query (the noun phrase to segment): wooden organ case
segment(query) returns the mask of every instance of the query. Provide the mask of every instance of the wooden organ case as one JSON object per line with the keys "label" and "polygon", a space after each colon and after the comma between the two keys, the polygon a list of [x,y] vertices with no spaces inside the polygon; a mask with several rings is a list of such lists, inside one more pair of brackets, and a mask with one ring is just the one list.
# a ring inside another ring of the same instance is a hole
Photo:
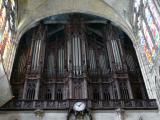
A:
{"label": "wooden organ case", "polygon": [[[85,101],[87,106],[91,108],[100,109],[104,106],[113,103],[110,101],[119,100],[142,99],[147,99],[147,94],[146,94],[142,76],[135,56],[134,50],[131,50],[129,46],[125,41],[126,38],[121,37],[119,30],[115,27],[109,22],[105,23],[100,31],[101,36],[96,35],[99,34],[90,28],[81,17],[76,17],[72,16],[68,22],[64,25],[64,29],[59,33],[55,34],[53,40],[49,40],[48,33],[48,29],[47,25],[41,24],[31,30],[26,35],[21,42],[16,57],[12,75],[11,81],[13,92],[16,100],[23,100],[36,101],[36,103],[26,103],[30,108],[34,105],[40,107],[48,109],[61,109],[70,108],[74,102],[79,101]],[[50,101],[46,103],[45,102],[42,106],[43,101]]]}

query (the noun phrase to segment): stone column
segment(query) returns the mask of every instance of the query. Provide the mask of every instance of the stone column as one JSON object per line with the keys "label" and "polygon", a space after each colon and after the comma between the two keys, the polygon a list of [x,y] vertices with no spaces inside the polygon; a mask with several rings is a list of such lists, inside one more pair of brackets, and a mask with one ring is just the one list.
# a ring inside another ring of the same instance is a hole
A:
{"label": "stone column", "polygon": [[127,80],[127,86],[129,94],[130,99],[133,99],[133,94],[130,82],[131,81]]}
{"label": "stone column", "polygon": [[119,89],[119,84],[117,80],[115,80],[115,84],[117,92],[118,98],[119,99],[121,99],[120,88]]}

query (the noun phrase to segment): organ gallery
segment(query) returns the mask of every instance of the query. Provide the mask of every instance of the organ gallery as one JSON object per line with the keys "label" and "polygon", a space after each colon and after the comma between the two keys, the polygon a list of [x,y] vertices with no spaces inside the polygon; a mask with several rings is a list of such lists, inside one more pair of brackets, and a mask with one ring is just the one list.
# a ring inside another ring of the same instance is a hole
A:
{"label": "organ gallery", "polygon": [[[15,108],[13,109],[32,109],[39,108],[51,110],[64,109],[74,109],[73,107],[75,103],[79,106],[83,103],[76,103],[78,102],[83,102],[85,109],[110,109],[115,108],[118,106],[129,108],[135,108],[143,106],[143,102],[138,102],[138,100],[144,100],[148,99],[146,91],[138,62],[131,40],[127,36],[120,28],[108,20],[95,16],[83,14],[70,14],[60,15],[47,18],[38,23],[24,34],[21,40],[17,51],[11,79],[11,83],[13,94],[15,97],[11,102],[13,106],[9,109]],[[124,107],[122,103],[125,103]]]}

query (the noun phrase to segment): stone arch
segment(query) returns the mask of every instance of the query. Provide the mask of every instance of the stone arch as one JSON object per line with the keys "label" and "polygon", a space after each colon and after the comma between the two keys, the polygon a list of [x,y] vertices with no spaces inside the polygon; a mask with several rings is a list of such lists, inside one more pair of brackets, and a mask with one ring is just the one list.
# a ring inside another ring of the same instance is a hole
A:
{"label": "stone arch", "polygon": [[[44,18],[60,14],[77,12],[80,13],[85,13],[94,15],[102,17],[107,19],[111,21],[117,26],[119,27],[129,36],[133,43],[137,42],[136,41],[136,39],[133,33],[132,28],[130,24],[113,8],[108,4],[102,0],[59,0],[48,0],[48,2],[43,5],[41,5],[36,8],[35,9],[33,4],[33,9],[27,8],[22,12],[24,12],[23,15],[20,16],[19,22],[17,28],[17,36],[16,34],[17,46],[18,46],[20,40],[24,33],[31,28],[39,21]],[[8,94],[2,94],[3,97],[6,97],[6,99],[2,101],[3,100],[0,100],[1,104],[0,105],[4,104],[6,102],[10,99],[11,99],[11,94],[10,85],[9,83],[1,84],[1,85],[6,86],[8,87],[6,88],[0,86],[0,91],[5,91],[3,90],[6,89],[7,93]],[[15,56],[15,53],[14,52],[13,57],[14,55],[13,60]],[[3,64],[1,63],[0,63],[1,66]],[[6,73],[4,76],[6,77]]]}
{"label": "stone arch", "polygon": [[82,1],[74,0],[63,0],[63,2],[59,0],[53,0],[55,1],[50,1],[46,4],[48,5],[43,5],[40,7],[39,7],[34,11],[32,11],[36,8],[30,10],[30,12],[24,15],[23,18],[24,19],[21,19],[18,26],[17,36],[16,38],[18,43],[24,33],[32,27],[39,21],[47,17],[56,15],[60,14],[71,13],[84,13],[102,17],[111,21],[117,26],[123,30],[130,38],[133,43],[137,42],[136,41],[136,39],[133,33],[132,27],[131,26],[128,21],[127,21],[112,7],[108,4],[102,0],[80,0]]}

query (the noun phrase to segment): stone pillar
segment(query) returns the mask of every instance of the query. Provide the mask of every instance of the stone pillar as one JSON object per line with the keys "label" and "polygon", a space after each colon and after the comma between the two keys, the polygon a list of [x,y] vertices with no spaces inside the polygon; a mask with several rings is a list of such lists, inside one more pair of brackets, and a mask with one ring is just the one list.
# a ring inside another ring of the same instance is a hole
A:
{"label": "stone pillar", "polygon": [[27,84],[27,79],[24,83],[23,94],[22,99],[25,99],[26,97]]}
{"label": "stone pillar", "polygon": [[38,100],[39,91],[40,85],[40,80],[41,79],[37,80],[35,91],[35,95],[34,99],[37,100]]}
{"label": "stone pillar", "polygon": [[131,81],[127,80],[127,86],[129,94],[130,99],[133,99],[133,94],[130,82]]}
{"label": "stone pillar", "polygon": [[87,93],[87,81],[85,77],[84,80],[82,88],[82,95],[83,99],[87,99],[88,94]]}
{"label": "stone pillar", "polygon": [[119,99],[121,99],[120,88],[119,89],[119,84],[117,80],[115,80],[115,84],[117,92],[118,98]]}

